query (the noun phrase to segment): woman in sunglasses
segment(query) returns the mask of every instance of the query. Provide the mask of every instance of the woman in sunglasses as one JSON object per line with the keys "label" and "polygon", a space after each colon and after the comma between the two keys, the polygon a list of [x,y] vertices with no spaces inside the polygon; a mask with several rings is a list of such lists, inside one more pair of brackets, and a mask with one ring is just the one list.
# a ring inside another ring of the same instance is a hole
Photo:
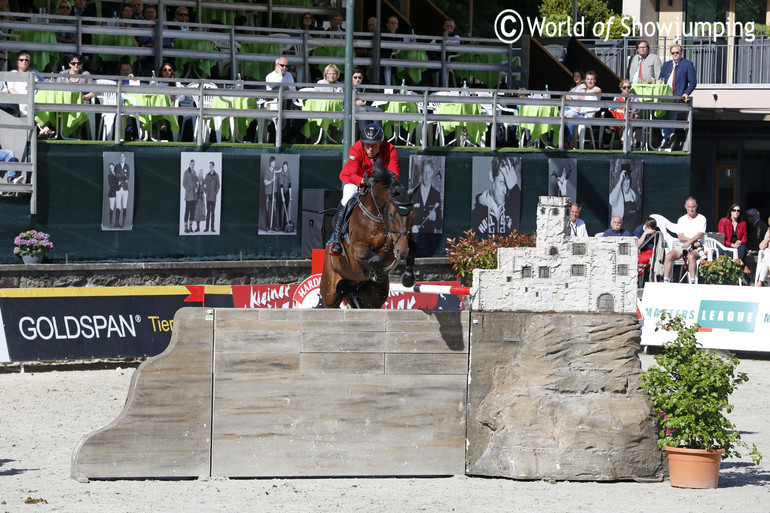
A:
{"label": "woman in sunglasses", "polygon": [[747,226],[743,218],[741,205],[736,204],[732,204],[724,217],[718,222],[718,232],[725,236],[724,245],[730,248],[734,248],[738,249],[738,258],[743,259],[746,253],[747,235]]}
{"label": "woman in sunglasses", "polygon": [[[31,59],[31,53],[26,50],[21,50],[16,56],[16,69],[12,69],[11,72],[28,72],[37,73],[33,66]],[[7,86],[8,92],[14,94],[27,94],[27,81],[25,76],[18,81],[8,81]],[[23,116],[27,114],[27,104],[20,104],[19,109]],[[42,82],[42,77],[38,77],[37,80]]]}
{"label": "woman in sunglasses", "polygon": [[[606,118],[613,118],[623,120],[625,116],[625,107],[623,107],[602,110],[601,117]],[[625,102],[626,98],[631,94],[631,83],[630,79],[622,79],[619,85],[621,96],[615,98],[616,101]],[[613,127],[608,127],[604,129],[604,134],[607,138],[607,142],[602,144],[602,149],[610,149],[609,141],[613,130],[617,132],[621,135],[620,140],[624,140],[623,126],[617,126]]]}
{"label": "woman in sunglasses", "polygon": [[[88,71],[83,70],[83,58],[81,54],[74,53],[67,56],[68,69],[64,69],[64,74],[70,75],[67,79],[69,83],[94,84],[93,79]],[[83,103],[89,103],[95,97],[95,93],[91,92],[83,93]]]}

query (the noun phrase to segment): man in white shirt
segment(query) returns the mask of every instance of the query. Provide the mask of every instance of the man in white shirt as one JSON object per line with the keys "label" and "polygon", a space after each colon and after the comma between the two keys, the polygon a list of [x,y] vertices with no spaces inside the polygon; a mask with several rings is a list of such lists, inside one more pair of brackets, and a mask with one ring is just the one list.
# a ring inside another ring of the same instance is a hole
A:
{"label": "man in white shirt", "polygon": [[666,254],[664,264],[664,282],[671,282],[671,276],[674,262],[683,256],[687,262],[689,274],[689,282],[692,284],[696,283],[696,273],[697,263],[703,251],[704,235],[706,231],[706,218],[702,215],[697,213],[697,202],[693,197],[689,197],[685,204],[687,214],[680,217],[677,223],[678,244],[675,240],[675,247]]}
{"label": "man in white shirt", "polygon": [[[275,60],[275,67],[274,71],[268,74],[265,79],[267,83],[266,90],[273,90],[276,83],[290,84],[294,84],[294,80],[292,74],[287,72],[288,66],[288,60],[284,57],[280,57]],[[293,91],[297,89],[292,85],[287,88]]]}
{"label": "man in white shirt", "polygon": [[587,237],[589,236],[583,220],[579,219],[579,217],[581,210],[581,206],[576,203],[572,203],[570,210],[570,230],[569,235],[579,237]]}

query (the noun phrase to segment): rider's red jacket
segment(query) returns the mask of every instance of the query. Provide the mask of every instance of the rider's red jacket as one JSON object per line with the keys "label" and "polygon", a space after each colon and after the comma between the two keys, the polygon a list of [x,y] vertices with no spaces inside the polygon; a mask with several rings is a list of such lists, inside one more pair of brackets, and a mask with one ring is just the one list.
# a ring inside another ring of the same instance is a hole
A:
{"label": "rider's red jacket", "polygon": [[[348,159],[342,169],[340,176],[340,180],[344,183],[348,183],[360,185],[364,177],[371,173],[373,163],[364,150],[362,141],[358,141],[350,147]],[[398,156],[395,147],[387,141],[383,141],[376,159],[381,159],[385,167],[394,173],[398,179],[399,177]]]}

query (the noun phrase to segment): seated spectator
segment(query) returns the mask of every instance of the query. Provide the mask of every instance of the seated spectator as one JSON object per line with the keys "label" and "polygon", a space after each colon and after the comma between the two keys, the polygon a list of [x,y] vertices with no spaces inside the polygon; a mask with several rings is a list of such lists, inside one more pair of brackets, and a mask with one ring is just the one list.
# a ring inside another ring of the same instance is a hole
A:
{"label": "seated spectator", "polygon": [[315,87],[315,91],[341,93],[343,90],[343,84],[337,80],[340,74],[337,66],[333,64],[328,64],[323,71],[324,78],[318,81]]}
{"label": "seated spectator", "polygon": [[[16,60],[15,69],[12,69],[11,72],[27,72],[38,73],[31,60],[31,53],[26,50],[20,50],[16,56]],[[25,77],[19,81],[7,81],[7,92],[14,94],[27,94],[27,81]],[[27,105],[24,104],[19,105],[19,110],[21,114],[26,116],[27,112]],[[38,77],[37,80],[42,81],[42,77]]]}
{"label": "seated spectator", "polygon": [[186,24],[189,22],[189,11],[187,7],[183,6],[176,7],[174,21],[180,23],[185,24],[178,27],[178,30],[187,31],[192,31],[195,29]]}
{"label": "seated spectator", "polygon": [[688,263],[689,284],[697,283],[696,277],[697,263],[703,254],[703,240],[706,230],[706,220],[704,216],[697,213],[697,201],[691,197],[685,202],[686,214],[680,217],[677,222],[678,233],[674,245],[666,255],[664,265],[664,282],[671,282],[671,278],[674,262],[682,258]]}
{"label": "seated spectator", "polygon": [[[10,103],[4,103],[0,100],[0,109],[14,116],[19,116],[19,105]],[[4,81],[0,81],[0,94],[6,93],[10,93],[8,83]],[[6,63],[6,53],[0,50],[0,69],[4,70]]]}
{"label": "seated spectator", "polygon": [[728,210],[726,216],[721,219],[718,224],[718,232],[724,235],[724,245],[730,248],[734,248],[738,250],[738,258],[742,260],[745,256],[747,248],[747,228],[746,223],[743,219],[742,210],[739,204],[732,204]]}
{"label": "seated spectator", "polygon": [[656,236],[659,231],[657,227],[657,221],[651,217],[647,217],[644,223],[636,228],[633,234],[637,239],[638,261],[638,269],[639,275],[642,275],[645,269],[648,268],[653,255],[653,251],[655,246]]}
{"label": "seated spectator", "polygon": [[583,220],[579,218],[580,213],[582,208],[579,204],[573,203],[570,208],[570,235],[580,237],[588,237],[587,229]]}
{"label": "seated spectator", "polygon": [[[443,23],[440,35],[442,39],[433,39],[430,44],[437,45],[445,44],[448,45],[460,45],[460,37],[456,32],[456,25],[455,20],[451,18],[446,18]],[[433,81],[433,76],[441,69],[426,69],[422,74],[419,85],[427,85]],[[442,53],[438,51],[427,53],[429,61],[440,61],[442,57]],[[447,47],[446,54],[447,59],[456,57],[458,53],[451,53]]]}
{"label": "seated spectator", "polygon": [[132,8],[132,18],[138,20],[144,19],[143,12],[144,8],[142,0],[131,0],[130,5]]}
{"label": "seated spectator", "polygon": [[[9,170],[0,172],[3,180],[9,183],[13,183],[16,179],[21,177],[21,173],[18,171]],[[10,150],[0,149],[0,162],[19,162],[15,156],[14,152]]]}
{"label": "seated spectator", "polygon": [[130,61],[126,58],[121,60],[119,71],[120,75],[127,78],[121,79],[121,85],[138,85],[140,81],[136,80],[128,80],[129,77],[133,78],[135,76],[133,66]]}
{"label": "seated spectator", "polygon": [[[182,87],[182,84],[172,79],[177,78],[173,64],[167,60],[162,66],[159,75],[162,79],[157,84],[162,87],[167,87],[171,86],[176,87]],[[170,95],[172,102],[174,102],[179,98],[174,95]]]}
{"label": "seated spectator", "polygon": [[[602,111],[601,117],[606,118],[616,118],[614,119],[624,120],[625,116],[625,108],[619,107],[621,108],[614,108],[606,109]],[[607,142],[602,144],[602,149],[609,149],[609,141],[612,135],[612,130],[613,130],[621,134],[620,140],[623,141],[625,136],[623,132],[623,126],[617,126],[613,127],[604,127],[604,134],[608,138]],[[619,85],[621,94],[630,95],[631,83],[629,79],[622,79]],[[626,98],[625,96],[620,96],[615,98],[615,101],[625,102]],[[630,115],[632,117],[636,116]]]}
{"label": "seated spectator", "polygon": [[290,86],[286,86],[291,90],[295,92],[296,88],[294,85],[294,79],[292,74],[288,72],[288,60],[282,56],[275,59],[275,69],[265,77],[266,86],[266,90],[270,91],[278,84],[293,84]]}
{"label": "seated spectator", "polygon": [[622,228],[622,219],[618,216],[614,216],[611,220],[611,227],[602,233],[604,237],[615,236],[632,236],[632,234]]}
{"label": "seated spectator", "polygon": [[[132,7],[130,3],[124,3],[121,9],[120,16],[120,20],[134,20],[134,12]],[[123,26],[130,27],[134,25],[122,22],[117,25],[119,26]]]}
{"label": "seated spectator", "polygon": [[[364,128],[370,123],[374,123],[381,126],[381,120],[367,120],[365,116],[359,116],[358,113],[375,112],[381,112],[380,108],[371,106],[371,102],[355,99],[356,118],[359,128],[359,132],[363,132]],[[356,93],[360,93],[364,91],[363,82],[364,84],[365,74],[361,68],[357,67],[353,69],[352,80],[353,87],[355,88]]]}
{"label": "seated spectator", "polygon": [[[586,87],[584,95],[575,95],[578,96],[582,96],[582,100],[599,100],[601,95],[602,91],[596,84],[596,72],[588,70],[585,76]],[[565,117],[569,117],[573,118],[578,117],[584,117],[596,111],[597,109],[586,107],[577,107],[568,112],[565,109]],[[566,147],[571,147],[573,134],[576,125],[566,125],[567,131],[564,138]]]}
{"label": "seated spectator", "polygon": [[341,39],[344,38],[343,17],[341,13],[335,13],[332,18],[330,27],[326,30],[335,34],[330,34],[330,37],[337,39]]}
{"label": "seated spectator", "polygon": [[752,208],[746,211],[747,233],[747,247],[748,251],[759,251],[759,244],[768,228],[768,224],[762,221],[759,211],[755,208]]}
{"label": "seated spectator", "polygon": [[313,15],[307,12],[302,15],[299,27],[296,27],[300,30],[306,30],[306,31],[315,29],[315,21]]}
{"label": "seated spectator", "polygon": [[[144,8],[143,19],[149,23],[140,25],[144,28],[154,28],[157,17],[157,8],[153,5],[146,5]],[[139,46],[148,47],[155,47],[155,36],[153,32],[153,35],[147,36],[139,36],[136,38]],[[164,48],[169,48],[173,46],[170,38],[163,38],[163,44]],[[163,28],[168,29],[168,25],[164,25]]]}
{"label": "seated spectator", "polygon": [[74,1],[71,13],[73,16],[82,17],[96,17],[95,11],[91,8],[86,6],[87,0],[74,0]]}
{"label": "seated spectator", "polygon": [[756,269],[757,275],[756,286],[763,286],[765,281],[767,280],[768,273],[770,266],[770,227],[765,232],[764,237],[759,244],[758,264]]}
{"label": "seated spectator", "polygon": [[[58,43],[69,44],[75,44],[76,42],[74,38],[76,34],[73,32],[55,32],[55,36]],[[67,0],[59,0],[56,14],[63,16],[69,16],[71,13],[71,7]],[[58,23],[66,23],[62,20],[57,20]],[[74,25],[77,21],[73,19],[71,23]]]}
{"label": "seated spectator", "polygon": [[[64,74],[73,75],[79,75],[77,76],[71,76],[67,78],[70,83],[92,84],[94,83],[90,73],[82,69],[83,65],[83,59],[82,55],[75,53],[68,55],[66,60],[68,65],[68,69],[65,69]],[[83,93],[83,103],[89,103],[97,95],[92,92]]]}

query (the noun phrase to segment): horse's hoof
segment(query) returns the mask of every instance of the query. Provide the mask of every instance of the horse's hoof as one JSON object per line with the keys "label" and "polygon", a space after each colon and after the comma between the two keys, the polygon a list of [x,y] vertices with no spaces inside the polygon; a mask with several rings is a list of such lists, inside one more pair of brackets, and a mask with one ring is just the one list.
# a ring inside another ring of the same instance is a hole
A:
{"label": "horse's hoof", "polygon": [[404,287],[410,288],[414,286],[415,282],[415,277],[414,273],[408,272],[406,272],[402,275],[401,282]]}

